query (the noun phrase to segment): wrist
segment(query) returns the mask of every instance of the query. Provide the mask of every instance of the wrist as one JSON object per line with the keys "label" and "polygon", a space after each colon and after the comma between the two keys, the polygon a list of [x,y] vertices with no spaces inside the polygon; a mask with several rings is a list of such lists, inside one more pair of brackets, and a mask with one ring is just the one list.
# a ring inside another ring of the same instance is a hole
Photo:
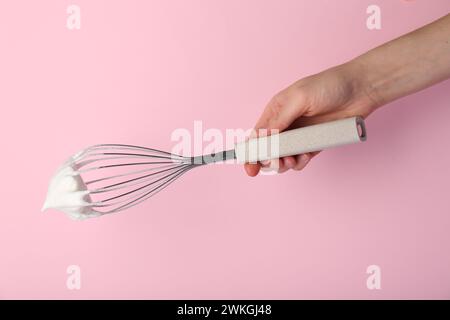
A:
{"label": "wrist", "polygon": [[374,78],[375,76],[373,71],[369,71],[369,66],[360,56],[342,65],[345,75],[345,76],[351,84],[354,94],[355,100],[362,108],[366,109],[369,114],[386,103],[385,99],[377,89]]}

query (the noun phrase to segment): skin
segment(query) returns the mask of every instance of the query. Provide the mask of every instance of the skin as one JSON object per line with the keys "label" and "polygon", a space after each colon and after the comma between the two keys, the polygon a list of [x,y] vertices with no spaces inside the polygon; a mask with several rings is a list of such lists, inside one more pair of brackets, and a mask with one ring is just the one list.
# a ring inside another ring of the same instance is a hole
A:
{"label": "skin", "polygon": [[[275,129],[282,131],[309,125],[358,115],[365,118],[380,107],[390,102],[423,89],[450,78],[450,13],[438,20],[412,32],[382,45],[344,64],[326,70],[317,74],[299,80],[275,95],[268,103],[255,126],[256,132],[260,129]],[[296,155],[255,164],[245,164],[245,169],[248,175],[253,177],[257,175],[261,169],[265,170],[276,169],[280,174],[290,169],[301,171],[318,152]]]}

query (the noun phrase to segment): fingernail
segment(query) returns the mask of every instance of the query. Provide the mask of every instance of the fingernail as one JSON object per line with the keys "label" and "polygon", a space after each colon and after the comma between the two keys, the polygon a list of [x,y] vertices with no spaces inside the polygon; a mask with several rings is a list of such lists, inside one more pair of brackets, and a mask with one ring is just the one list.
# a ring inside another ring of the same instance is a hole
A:
{"label": "fingernail", "polygon": [[269,166],[271,162],[270,160],[263,160],[265,161],[260,161],[261,165],[265,166]]}
{"label": "fingernail", "polygon": [[293,164],[292,161],[289,161],[285,160],[285,162],[284,162],[286,167],[289,169],[292,169],[295,165],[295,161]]}

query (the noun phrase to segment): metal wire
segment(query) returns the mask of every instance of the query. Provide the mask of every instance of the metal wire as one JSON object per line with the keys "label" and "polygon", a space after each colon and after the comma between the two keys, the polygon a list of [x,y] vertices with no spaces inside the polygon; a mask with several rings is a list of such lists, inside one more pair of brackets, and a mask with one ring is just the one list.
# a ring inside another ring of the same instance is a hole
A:
{"label": "metal wire", "polygon": [[121,211],[132,207],[146,200],[167,187],[185,173],[193,168],[210,163],[234,158],[234,150],[225,151],[216,155],[211,155],[195,157],[186,157],[151,148],[121,144],[102,144],[87,148],[72,158],[71,164],[81,177],[87,187],[92,201],[89,206],[92,211],[105,214]]}

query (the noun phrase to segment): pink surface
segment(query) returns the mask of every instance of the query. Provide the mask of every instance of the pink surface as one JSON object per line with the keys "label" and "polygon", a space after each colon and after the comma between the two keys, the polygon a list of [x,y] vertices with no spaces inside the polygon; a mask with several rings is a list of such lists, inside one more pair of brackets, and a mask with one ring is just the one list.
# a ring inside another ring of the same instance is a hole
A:
{"label": "pink surface", "polygon": [[[383,42],[432,21],[450,11],[449,0],[421,1],[380,0],[312,1],[203,0],[175,1],[74,1],[81,9],[81,30],[70,31],[66,27],[68,1],[7,1],[0,11],[0,88],[2,156],[0,247],[0,298],[289,298],[450,298],[450,212],[449,193],[450,85],[449,81],[391,104],[367,120],[369,138],[366,143],[323,152],[304,172],[248,179],[240,166],[225,165],[198,169],[147,202],[124,213],[81,222],[72,221],[56,211],[40,212],[49,179],[55,170],[70,154],[95,143],[128,143],[171,150],[170,134],[177,128],[193,128],[193,120],[202,120],[205,128],[247,128],[253,125],[264,105],[273,94],[299,78],[347,60]],[[382,30],[369,31],[366,27],[366,7],[377,3],[382,9]],[[381,266],[381,290],[366,289],[366,268],[372,264]],[[81,290],[68,290],[66,269],[70,264],[81,267]]]}

